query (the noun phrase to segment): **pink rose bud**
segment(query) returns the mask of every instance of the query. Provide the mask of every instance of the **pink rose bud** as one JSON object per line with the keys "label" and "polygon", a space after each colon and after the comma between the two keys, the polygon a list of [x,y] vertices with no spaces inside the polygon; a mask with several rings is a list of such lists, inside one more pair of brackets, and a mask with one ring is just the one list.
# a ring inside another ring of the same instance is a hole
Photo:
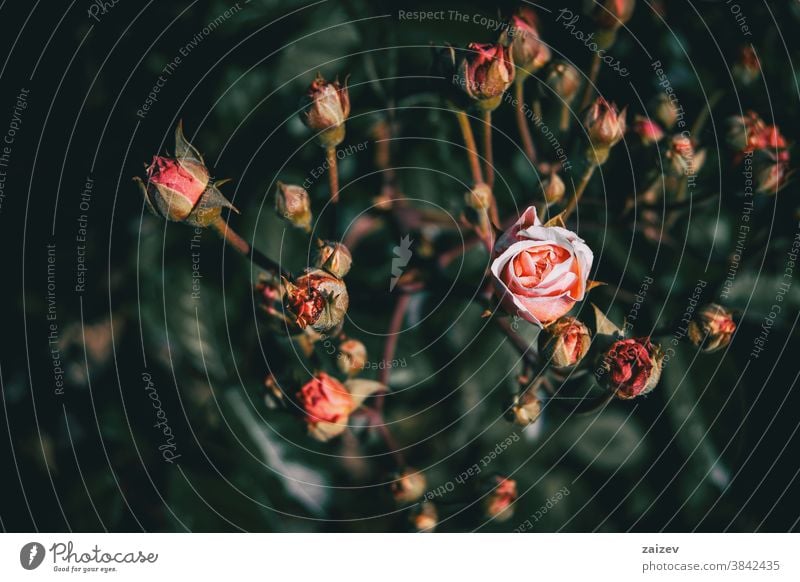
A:
{"label": "pink rose bud", "polygon": [[352,257],[350,251],[344,244],[336,242],[319,240],[318,243],[318,250],[315,263],[317,267],[327,271],[338,278],[342,278],[350,271],[352,264]]}
{"label": "pink rose bud", "polygon": [[572,102],[578,91],[581,85],[581,77],[579,71],[572,65],[565,61],[554,61],[548,68],[545,77],[545,84],[559,97],[568,104]]}
{"label": "pink rose bud", "polygon": [[514,64],[518,67],[517,73],[526,73],[517,78],[518,82],[523,80],[524,76],[542,68],[551,59],[551,51],[541,39],[538,29],[538,19],[534,11],[528,7],[521,7],[509,20],[499,39],[500,44],[510,47]]}
{"label": "pink rose bud", "polygon": [[461,62],[458,72],[460,77],[459,82],[463,90],[481,109],[490,111],[495,109],[499,106],[503,94],[510,86],[514,79],[515,69],[510,49],[500,44],[469,43]]}
{"label": "pink rose bud", "polygon": [[526,426],[533,423],[539,418],[542,408],[541,402],[533,389],[528,389],[514,396],[511,403],[506,412],[506,418],[515,424],[521,426]]}
{"label": "pink rose bud", "polygon": [[433,532],[438,524],[438,513],[434,504],[428,501],[424,501],[411,513],[410,519],[412,526],[416,532],[422,532],[429,533]]}
{"label": "pink rose bud", "polygon": [[664,132],[660,126],[654,121],[652,119],[637,115],[634,121],[633,130],[639,137],[645,145],[651,145],[659,142],[664,136]]}
{"label": "pink rose bud", "polygon": [[354,407],[352,396],[343,384],[336,379],[323,372],[319,372],[303,386],[296,396],[299,404],[303,411],[310,435],[319,440],[326,441],[343,432],[346,427],[349,416]]}
{"label": "pink rose bud", "polygon": [[484,508],[487,517],[492,518],[500,522],[505,521],[513,517],[514,509],[513,504],[518,497],[516,480],[497,476],[494,481],[496,485],[494,489],[484,500]]}
{"label": "pink rose bud", "polygon": [[424,495],[427,487],[427,481],[423,473],[409,466],[396,475],[390,486],[392,495],[396,503],[403,505],[412,503]]}
{"label": "pink rose bud", "polygon": [[471,208],[477,211],[489,209],[491,206],[493,195],[491,188],[485,183],[481,182],[474,185],[471,191],[467,192],[465,195],[465,203]]}
{"label": "pink rose bud", "polygon": [[703,352],[710,353],[728,346],[736,329],[736,324],[729,310],[722,306],[713,303],[704,306],[697,312],[697,316],[688,325],[688,337],[695,346],[702,347]]}
{"label": "pink rose bud", "polygon": [[761,75],[761,67],[757,56],[752,46],[748,44],[742,47],[738,61],[733,65],[733,72],[734,78],[738,80],[742,85],[750,85],[759,79]]}
{"label": "pink rose bud", "polygon": [[176,222],[184,222],[190,225],[204,227],[209,225],[221,215],[222,208],[235,209],[218,190],[218,186],[225,181],[211,182],[209,172],[200,153],[184,138],[182,124],[178,124],[175,132],[176,150],[176,157],[155,156],[146,170],[147,179],[146,183],[137,177],[133,178],[139,185],[149,209],[155,214]]}
{"label": "pink rose bud", "polygon": [[279,181],[277,184],[275,210],[278,215],[294,226],[310,233],[312,217],[310,199],[307,191],[300,186],[295,185],[285,184]]}
{"label": "pink rose bud", "polygon": [[590,159],[594,159],[600,165],[607,160],[610,148],[617,144],[624,136],[626,129],[626,108],[619,112],[614,104],[608,102],[602,97],[597,97],[587,114],[584,122],[591,144],[589,151]]}
{"label": "pink rose bud", "polygon": [[649,338],[636,338],[634,339],[622,339],[615,342],[604,355],[600,366],[596,371],[597,381],[615,394],[619,399],[632,399],[650,392],[658,383],[661,373],[663,357],[660,347],[652,344]]}
{"label": "pink rose bud", "polygon": [[284,280],[284,284],[286,288],[285,302],[289,310],[295,317],[296,326],[304,329],[309,326],[316,332],[327,332],[341,325],[346,314],[349,303],[349,298],[346,287],[343,281],[327,272],[319,269],[310,269],[298,278],[294,283]]}
{"label": "pink rose bud", "polygon": [[587,326],[572,316],[564,316],[553,323],[539,333],[538,342],[540,354],[549,361],[551,365],[557,368],[562,368],[574,366],[580,362],[589,350],[591,339],[591,334]]}
{"label": "pink rose bud", "polygon": [[563,181],[555,171],[552,171],[549,176],[544,179],[542,183],[542,193],[544,198],[548,204],[556,204],[562,200],[566,192],[566,187]]}
{"label": "pink rose bud", "polygon": [[584,12],[592,17],[598,28],[597,42],[600,48],[607,48],[611,46],[615,39],[617,30],[629,21],[632,16],[636,4],[635,0],[584,0]]}
{"label": "pink rose bud", "polygon": [[337,364],[341,372],[349,376],[355,376],[363,370],[366,364],[367,358],[367,350],[363,343],[357,340],[349,339],[340,344],[338,353]]}
{"label": "pink rose bud", "polygon": [[507,311],[541,327],[556,320],[567,313],[576,303],[584,298],[588,279],[594,255],[585,242],[574,233],[562,227],[542,225],[537,216],[535,207],[530,206],[516,223],[497,240],[491,268],[496,293]]}
{"label": "pink rose bud", "polygon": [[345,136],[345,122],[350,114],[350,106],[349,93],[346,83],[342,86],[338,80],[331,82],[325,80],[319,73],[308,89],[305,99],[301,118],[308,127],[314,131],[318,132],[318,140],[323,147],[334,147],[341,143]]}

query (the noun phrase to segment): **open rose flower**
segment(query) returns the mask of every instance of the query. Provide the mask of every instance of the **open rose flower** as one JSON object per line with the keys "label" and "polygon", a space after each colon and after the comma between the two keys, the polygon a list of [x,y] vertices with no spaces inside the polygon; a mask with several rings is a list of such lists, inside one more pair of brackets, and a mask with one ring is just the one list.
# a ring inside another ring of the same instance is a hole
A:
{"label": "open rose flower", "polygon": [[587,280],[593,261],[593,253],[585,243],[573,232],[559,226],[544,226],[539,220],[534,207],[529,207],[514,226],[501,236],[497,243],[491,269],[495,282],[495,289],[505,309],[536,325],[543,326],[554,321],[568,312],[576,302],[582,300],[586,292]]}
{"label": "open rose flower", "polygon": [[659,347],[651,343],[649,338],[618,339],[603,356],[601,365],[596,372],[597,381],[615,393],[617,397],[623,399],[631,399],[648,393],[655,387],[660,379],[663,355]]}

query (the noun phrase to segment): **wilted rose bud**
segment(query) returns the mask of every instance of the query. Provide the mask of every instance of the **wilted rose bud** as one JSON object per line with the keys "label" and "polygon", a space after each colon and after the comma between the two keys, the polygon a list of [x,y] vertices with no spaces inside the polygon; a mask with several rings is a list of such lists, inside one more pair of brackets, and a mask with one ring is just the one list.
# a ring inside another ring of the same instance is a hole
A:
{"label": "wilted rose bud", "polygon": [[316,266],[329,272],[338,278],[342,278],[349,272],[352,265],[352,257],[349,250],[344,244],[330,241],[318,241],[318,251],[316,259]]}
{"label": "wilted rose bud", "polygon": [[661,127],[656,122],[649,118],[643,116],[637,115],[634,121],[633,130],[639,137],[645,145],[651,145],[659,142],[664,137],[664,133]]}
{"label": "wilted rose bud", "polygon": [[321,145],[326,148],[338,146],[345,138],[345,122],[350,114],[350,106],[349,93],[346,83],[342,86],[338,80],[331,82],[325,80],[319,73],[310,86],[304,100],[302,118],[305,124],[311,129],[319,133],[317,137]]}
{"label": "wilted rose bud", "polygon": [[300,186],[288,184],[279,181],[277,184],[275,210],[278,215],[294,226],[310,232],[312,219],[310,199],[307,191]]}
{"label": "wilted rose bud", "polygon": [[598,97],[589,110],[584,122],[591,144],[589,151],[590,159],[594,159],[600,165],[607,160],[610,148],[617,144],[624,136],[626,129],[626,108],[619,112],[614,104],[608,102],[602,97]]}
{"label": "wilted rose bud", "polygon": [[474,102],[481,109],[491,111],[499,106],[503,94],[509,87],[514,80],[515,70],[513,59],[509,48],[499,44],[492,44],[470,43],[467,48],[458,68],[458,82],[462,89]]}
{"label": "wilted rose bud", "polygon": [[327,272],[319,269],[312,269],[307,271],[293,283],[285,279],[284,284],[286,289],[285,302],[289,310],[295,317],[296,325],[302,328],[309,326],[317,332],[326,332],[337,327],[343,322],[349,303],[349,298],[346,287],[343,281]]}
{"label": "wilted rose bud", "polygon": [[607,48],[611,46],[615,39],[617,30],[623,25],[627,23],[631,18],[636,4],[635,0],[584,0],[584,12],[593,18],[598,28],[597,43],[600,48]]}
{"label": "wilted rose bud", "polygon": [[396,475],[390,486],[392,495],[395,500],[399,504],[407,504],[412,503],[418,499],[425,493],[427,485],[426,479],[423,473],[409,466]]}
{"label": "wilted rose bud", "polygon": [[155,156],[152,162],[146,169],[147,179],[146,183],[138,177],[133,178],[139,185],[150,210],[155,214],[176,222],[184,222],[193,226],[206,227],[220,216],[222,208],[235,209],[220,192],[217,187],[226,181],[210,182],[210,175],[201,155],[185,138],[180,122],[175,131],[176,153],[175,157]]}
{"label": "wilted rose bud", "polygon": [[491,188],[485,183],[482,182],[475,184],[471,190],[465,194],[465,201],[467,205],[475,210],[485,210],[490,209],[493,195]]}
{"label": "wilted rose bud", "polygon": [[571,103],[576,95],[581,85],[581,77],[579,72],[574,66],[567,62],[563,61],[554,61],[548,68],[545,77],[545,84],[559,97],[567,104]]}
{"label": "wilted rose bud", "polygon": [[793,173],[787,164],[779,161],[768,161],[759,164],[759,168],[756,172],[756,191],[763,194],[775,194],[785,187],[788,183],[790,178]]}
{"label": "wilted rose bud", "polygon": [[323,372],[319,372],[308,382],[301,389],[297,394],[297,399],[304,413],[310,435],[320,441],[326,441],[342,433],[346,428],[349,415],[355,406],[351,395],[344,385],[336,379]]}
{"label": "wilted rose bud", "polygon": [[438,524],[438,513],[434,504],[427,501],[420,504],[418,508],[411,513],[410,520],[415,531],[429,533],[433,532]]}
{"label": "wilted rose bud", "polygon": [[506,418],[515,424],[521,426],[526,426],[534,422],[539,418],[542,408],[541,402],[538,398],[534,389],[529,388],[514,396],[511,405],[506,412]]}
{"label": "wilted rose bud", "polygon": [[657,384],[661,374],[663,355],[659,346],[652,344],[649,338],[635,338],[617,340],[604,355],[600,366],[596,371],[597,381],[615,394],[619,399],[630,399],[649,393]]}
{"label": "wilted rose bud", "polygon": [[538,338],[538,343],[540,354],[549,361],[551,365],[557,368],[571,367],[580,362],[589,350],[591,339],[591,335],[587,326],[574,317],[564,316],[542,330]]}
{"label": "wilted rose bud", "polygon": [[660,93],[653,104],[654,116],[659,121],[668,129],[672,128],[678,120],[680,113],[674,101],[665,93]]}
{"label": "wilted rose bud", "polygon": [[704,306],[697,312],[697,316],[688,325],[688,337],[693,344],[698,347],[703,346],[703,351],[709,353],[725,347],[729,344],[736,329],[736,325],[730,311],[724,307],[717,304],[709,304]]}
{"label": "wilted rose bud", "polygon": [[363,370],[366,364],[367,358],[367,353],[366,348],[362,342],[352,339],[348,339],[340,344],[337,364],[341,372],[349,376],[354,376]]}
{"label": "wilted rose bud", "polygon": [[566,187],[563,181],[559,176],[557,172],[553,171],[543,180],[541,186],[543,196],[548,204],[556,204],[562,200],[566,191]]}
{"label": "wilted rose bud", "polygon": [[[548,47],[540,38],[538,30],[538,19],[534,11],[528,7],[521,7],[508,21],[504,30],[500,37],[499,42],[505,46],[510,47],[514,63],[518,68],[517,73],[529,74],[538,70],[546,64],[551,58],[551,53]],[[522,82],[522,75],[516,81]]]}
{"label": "wilted rose bud", "polygon": [[518,495],[517,490],[517,485],[514,479],[499,477],[495,477],[496,487],[485,499],[484,506],[487,517],[492,518],[498,521],[505,521],[511,518],[514,512],[513,504],[516,500]]}
{"label": "wilted rose bud", "polygon": [[733,76],[743,85],[749,85],[759,79],[761,74],[761,70],[758,58],[754,50],[751,45],[745,45],[741,50],[739,60],[733,65]]}

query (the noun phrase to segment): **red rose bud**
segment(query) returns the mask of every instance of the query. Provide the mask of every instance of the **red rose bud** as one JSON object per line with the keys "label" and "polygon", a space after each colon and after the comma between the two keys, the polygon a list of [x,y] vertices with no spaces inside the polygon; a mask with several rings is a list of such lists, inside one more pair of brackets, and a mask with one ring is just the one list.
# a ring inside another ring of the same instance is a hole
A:
{"label": "red rose bud", "polygon": [[704,305],[697,313],[697,317],[688,324],[688,337],[695,346],[702,347],[702,351],[708,353],[716,351],[729,345],[736,328],[731,312],[722,306],[715,304]]}
{"label": "red rose bud", "polygon": [[341,372],[349,376],[354,376],[363,370],[366,364],[367,358],[367,350],[363,343],[357,340],[349,339],[340,344],[337,364]]}
{"label": "red rose bud", "polygon": [[584,12],[592,17],[598,28],[597,43],[600,48],[609,48],[613,43],[616,37],[616,33],[618,29],[629,21],[632,16],[636,4],[635,0],[584,0]]}
{"label": "red rose bud", "polygon": [[614,104],[608,102],[602,97],[598,97],[589,110],[584,122],[591,144],[589,151],[590,159],[594,159],[597,164],[602,164],[607,160],[610,148],[617,144],[624,136],[626,129],[626,108],[619,112]]}
{"label": "red rose bud", "polygon": [[768,195],[775,194],[785,187],[788,183],[790,178],[794,172],[790,170],[788,164],[778,161],[770,161],[763,163],[756,173],[757,192]]}
{"label": "red rose bud", "polygon": [[541,402],[538,398],[534,389],[528,389],[514,396],[510,406],[506,412],[506,418],[515,424],[523,427],[533,423],[539,418],[542,408]]}
{"label": "red rose bud", "polygon": [[660,378],[663,356],[659,347],[651,343],[649,338],[621,339],[614,343],[603,357],[601,365],[596,372],[596,376],[599,383],[615,393],[617,397],[623,399],[631,399],[648,393],[656,386]]}
{"label": "red rose bud", "polygon": [[326,441],[340,434],[346,429],[348,418],[354,407],[353,399],[345,386],[336,379],[323,372],[319,372],[297,392],[297,399],[304,413],[310,435],[320,441]]}
{"label": "red rose bud", "polygon": [[318,241],[318,251],[316,259],[316,266],[327,271],[337,277],[342,278],[350,271],[352,264],[352,257],[350,251],[344,244],[330,241]]}
{"label": "red rose bud", "polygon": [[745,45],[741,50],[739,60],[733,65],[733,72],[734,78],[738,80],[742,85],[750,85],[761,77],[761,70],[758,58],[754,50],[751,45]]}
{"label": "red rose bud", "polygon": [[350,114],[350,104],[348,88],[337,80],[333,82],[326,81],[319,73],[309,87],[304,103],[302,118],[305,124],[311,129],[319,133],[317,137],[323,147],[334,147],[341,143],[345,136],[345,122]]}
{"label": "red rose bud", "polygon": [[660,126],[656,122],[649,118],[637,115],[634,121],[633,130],[639,137],[645,145],[651,145],[659,142],[664,136],[664,132]]}
{"label": "red rose bud", "polygon": [[587,326],[574,317],[566,316],[559,319],[539,333],[538,342],[540,354],[549,361],[551,365],[557,368],[571,367],[580,362],[589,350],[591,339],[591,334]]}
{"label": "red rose bud", "polygon": [[548,204],[556,204],[562,200],[566,191],[566,187],[563,181],[555,171],[552,171],[550,175],[544,179],[541,186],[543,196]]}
{"label": "red rose bud", "polygon": [[515,70],[513,59],[509,48],[499,44],[492,44],[470,43],[460,64],[458,72],[459,82],[463,90],[481,109],[491,111],[499,106],[503,94],[509,87],[514,80]]}
{"label": "red rose bud", "polygon": [[533,73],[543,67],[551,58],[550,50],[540,37],[538,30],[538,19],[534,11],[527,7],[521,7],[513,17],[506,23],[506,27],[500,37],[499,42],[505,46],[510,47],[514,63],[518,68],[517,73],[526,73],[517,77],[517,81],[521,82],[527,74]]}
{"label": "red rose bud", "polygon": [[578,91],[581,85],[581,77],[579,71],[572,65],[564,61],[555,61],[549,67],[545,76],[545,84],[559,97],[567,104],[571,103]]}
{"label": "red rose bud", "polygon": [[518,497],[516,480],[500,477],[495,477],[496,483],[496,487],[485,499],[484,506],[487,517],[492,518],[498,521],[506,521],[512,517],[514,511],[513,504]]}
{"label": "red rose bud", "polygon": [[423,473],[412,468],[408,467],[396,475],[390,486],[392,495],[396,502],[401,505],[412,503],[421,497],[425,493],[427,485],[426,479]]}
{"label": "red rose bud", "polygon": [[209,173],[199,152],[185,139],[181,123],[175,131],[176,157],[155,156],[146,170],[147,184],[138,177],[133,178],[139,185],[149,209],[155,214],[176,222],[184,222],[194,226],[206,227],[221,215],[222,208],[235,209],[219,191],[217,187],[225,181],[211,182]]}
{"label": "red rose bud", "polygon": [[327,332],[337,327],[343,322],[349,303],[349,298],[346,287],[343,281],[327,272],[319,269],[310,269],[297,279],[294,283],[284,280],[286,289],[285,302],[289,310],[295,317],[296,325],[301,328],[311,327],[315,332]]}
{"label": "red rose bud", "polygon": [[411,524],[416,532],[422,532],[429,533],[433,532],[438,524],[438,513],[434,504],[427,501],[420,504],[412,513],[410,517]]}
{"label": "red rose bud", "polygon": [[275,210],[278,215],[294,226],[309,232],[311,231],[311,224],[312,218],[310,198],[306,190],[300,186],[295,185],[285,184],[279,181],[277,184]]}

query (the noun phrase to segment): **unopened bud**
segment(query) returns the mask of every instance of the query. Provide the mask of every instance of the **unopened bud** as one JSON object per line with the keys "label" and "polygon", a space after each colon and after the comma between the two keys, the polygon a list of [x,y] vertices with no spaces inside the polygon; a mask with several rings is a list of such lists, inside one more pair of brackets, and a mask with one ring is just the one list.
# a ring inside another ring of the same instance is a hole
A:
{"label": "unopened bud", "polygon": [[509,88],[515,77],[515,69],[512,55],[510,49],[500,44],[492,44],[470,43],[466,50],[458,68],[459,82],[463,90],[476,105],[483,110],[490,111],[496,109],[500,103],[504,92]]}
{"label": "unopened bud", "polygon": [[487,495],[484,502],[484,506],[487,517],[492,518],[498,521],[505,521],[509,519],[513,516],[514,510],[513,504],[516,500],[518,495],[517,490],[517,485],[515,480],[497,476],[495,479],[495,487],[493,491]]}
{"label": "unopened bud", "polygon": [[534,389],[529,388],[521,393],[514,396],[510,406],[506,412],[506,418],[515,424],[521,426],[527,426],[537,420],[541,414],[542,406],[541,402],[537,396]]}
{"label": "unopened bud", "polygon": [[[534,11],[528,7],[521,7],[507,22],[499,41],[503,46],[510,46],[514,64],[518,67],[517,73],[529,74],[538,70],[551,59],[551,51],[541,39],[538,30],[538,19]],[[523,76],[519,76],[516,80],[521,83]]]}
{"label": "unopened bud", "polygon": [[563,61],[554,61],[548,68],[545,77],[545,84],[559,97],[567,104],[571,103],[578,91],[581,85],[581,77],[579,72],[574,66],[567,62]]}
{"label": "unopened bud", "polygon": [[427,485],[426,479],[423,473],[409,466],[396,475],[390,486],[392,495],[396,502],[401,505],[412,503],[421,497],[425,493]]}
{"label": "unopened bud", "polygon": [[563,181],[554,170],[550,175],[543,180],[541,186],[543,196],[548,204],[556,204],[562,200],[566,191],[566,187]]}
{"label": "unopened bud", "polygon": [[367,358],[367,353],[366,348],[362,342],[353,339],[349,339],[340,344],[337,364],[341,372],[349,376],[354,376],[363,370],[366,364]]}
{"label": "unopened bud", "polygon": [[618,29],[629,21],[632,16],[636,4],[635,0],[584,0],[584,12],[592,17],[598,28],[597,43],[600,48],[607,48],[612,45],[616,37],[616,33]]}
{"label": "unopened bud", "polygon": [[626,109],[618,111],[616,105],[607,101],[602,97],[598,97],[589,110],[584,122],[591,144],[588,156],[598,164],[602,164],[607,160],[610,148],[617,144],[624,136],[626,129]]}
{"label": "unopened bud", "polygon": [[688,337],[695,346],[702,347],[702,351],[709,353],[724,348],[729,344],[736,329],[736,325],[730,311],[724,307],[716,304],[709,304],[704,306],[697,312],[697,316],[688,325]]}
{"label": "unopened bud", "polygon": [[279,181],[277,184],[276,199],[276,213],[294,226],[310,232],[312,219],[310,199],[307,191],[300,186],[283,183]]}
{"label": "unopened bud", "polygon": [[651,145],[659,142],[664,137],[664,133],[661,127],[656,122],[649,118],[637,115],[634,121],[633,130],[639,137],[645,145]]}
{"label": "unopened bud", "polygon": [[481,182],[474,185],[472,189],[465,194],[465,201],[467,205],[477,211],[490,209],[493,194],[491,188],[485,183]]}
{"label": "unopened bud", "polygon": [[349,272],[352,265],[352,257],[350,251],[344,244],[330,241],[318,241],[318,251],[316,259],[316,266],[329,272],[338,278],[342,278]]}
{"label": "unopened bud", "polygon": [[415,531],[429,533],[433,532],[438,524],[438,513],[434,504],[428,501],[420,504],[416,510],[412,512],[410,519],[412,525]]}
{"label": "unopened bud", "polygon": [[318,133],[318,142],[325,148],[334,147],[340,144],[345,136],[345,122],[350,114],[350,106],[349,93],[346,83],[342,86],[338,80],[331,82],[325,80],[319,73],[310,86],[304,100],[301,117],[307,126]]}
{"label": "unopened bud", "polygon": [[591,342],[591,334],[587,326],[574,317],[564,316],[542,330],[539,335],[538,342],[540,354],[549,361],[551,365],[557,368],[571,367],[579,363],[588,352]]}

